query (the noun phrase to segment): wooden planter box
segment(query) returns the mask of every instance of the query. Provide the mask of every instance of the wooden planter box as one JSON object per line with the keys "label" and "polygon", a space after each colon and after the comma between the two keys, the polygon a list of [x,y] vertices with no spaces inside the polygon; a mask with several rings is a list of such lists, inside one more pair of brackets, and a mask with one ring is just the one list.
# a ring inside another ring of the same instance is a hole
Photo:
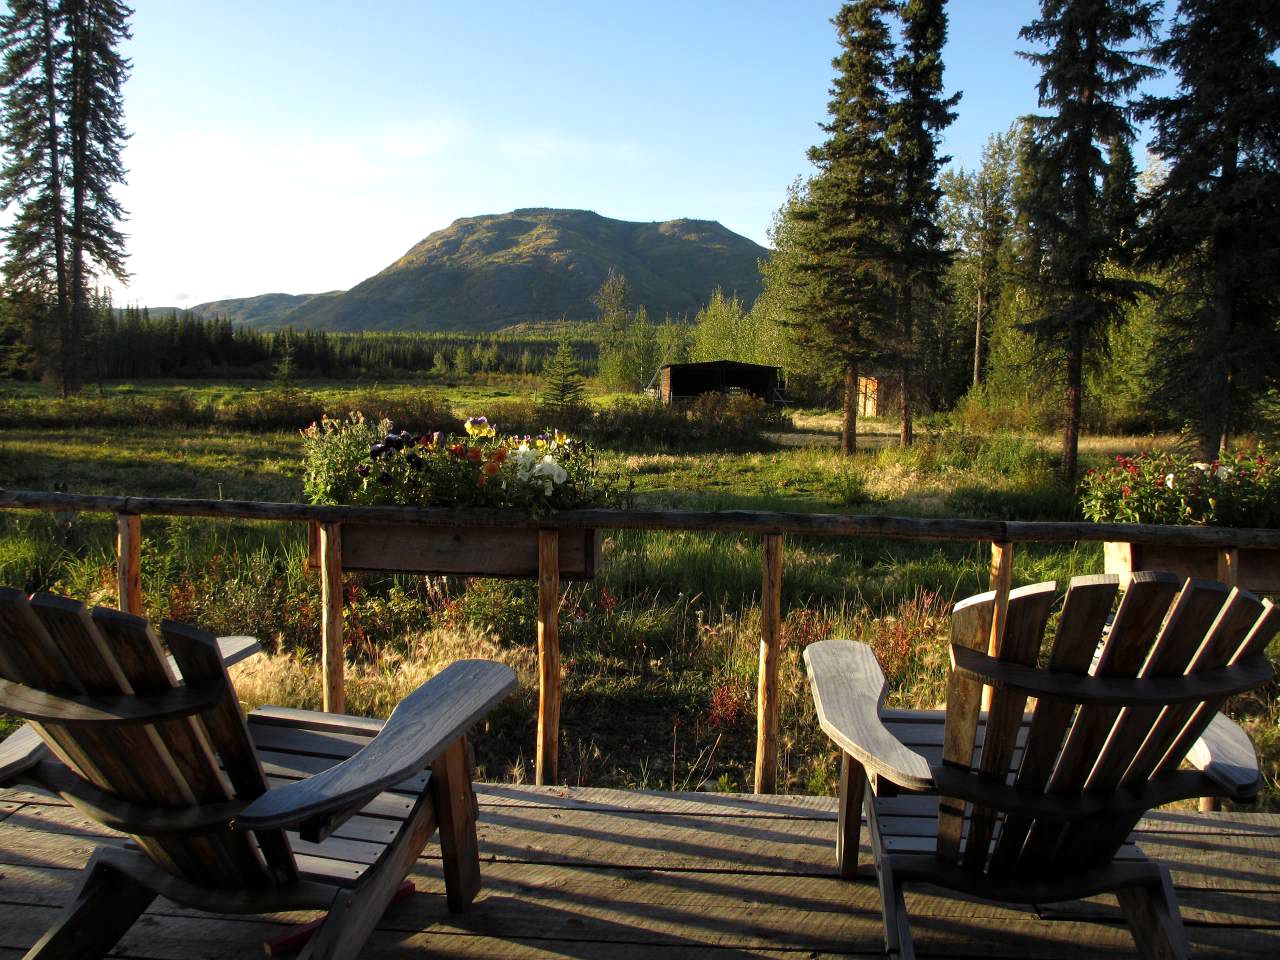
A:
{"label": "wooden planter box", "polygon": [[[470,527],[344,522],[341,526],[341,562],[344,570],[458,575],[504,578],[538,578],[538,529],[532,528]],[[600,562],[602,533],[598,530],[561,530],[559,541],[559,575],[562,580],[594,579]],[[309,523],[309,568],[320,568],[319,523]]]}
{"label": "wooden planter box", "polygon": [[[1222,579],[1219,569],[1220,548],[1211,547],[1178,547],[1116,542],[1104,542],[1105,572],[1120,575],[1123,583],[1128,574],[1139,571],[1167,570],[1179,576],[1218,580]],[[1238,576],[1236,585],[1253,592],[1270,593],[1280,592],[1280,550],[1256,548],[1240,548],[1238,552]]]}

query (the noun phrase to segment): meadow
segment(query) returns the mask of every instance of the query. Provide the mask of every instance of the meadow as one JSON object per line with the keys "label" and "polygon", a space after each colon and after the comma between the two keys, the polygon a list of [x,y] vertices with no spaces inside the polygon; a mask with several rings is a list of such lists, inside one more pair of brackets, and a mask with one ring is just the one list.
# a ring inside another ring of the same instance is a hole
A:
{"label": "meadow", "polygon": [[[749,789],[754,752],[754,696],[759,623],[760,540],[752,535],[607,532],[603,572],[595,581],[567,585],[561,613],[563,692],[561,777],[572,783],[678,789]],[[496,379],[463,387],[409,383],[338,389],[328,385],[116,385],[68,402],[29,387],[0,398],[0,465],[7,487],[101,493],[289,501],[302,499],[299,422],[284,430],[271,425],[308,404],[361,404],[394,412],[409,427],[415,408],[466,415],[529,401],[531,381]],[[1054,520],[1076,518],[1075,498],[1056,480],[1052,440],[1015,435],[971,436],[937,425],[906,450],[895,443],[896,423],[869,421],[866,448],[847,460],[834,449],[835,418],[823,411],[798,411],[789,429],[765,433],[753,449],[674,452],[626,442],[599,452],[601,465],[634,481],[636,505]],[[846,636],[873,644],[892,681],[891,704],[932,706],[940,701],[947,668],[948,611],[953,602],[987,587],[988,545],[795,537],[784,546],[781,790],[830,793],[838,774],[837,755],[817,729],[799,655],[808,642]],[[349,710],[383,716],[412,687],[456,656],[488,656],[512,664],[521,677],[521,691],[501,708],[478,741],[478,762],[486,778],[520,780],[530,776],[536,706],[535,588],[526,582],[349,574],[346,582]],[[143,524],[143,595],[148,615],[191,620],[216,631],[255,634],[271,652],[237,668],[236,685],[247,706],[265,702],[318,707],[319,583],[305,568],[305,531],[301,525],[149,518]],[[0,582],[114,604],[113,519],[105,516],[49,516],[12,513],[0,517]],[[1016,584],[1101,571],[1100,544],[1030,545],[1015,555]],[[1235,705],[1267,756],[1270,804],[1277,803],[1277,699],[1272,692]],[[1093,437],[1085,447],[1086,462],[1176,442],[1173,437]]]}

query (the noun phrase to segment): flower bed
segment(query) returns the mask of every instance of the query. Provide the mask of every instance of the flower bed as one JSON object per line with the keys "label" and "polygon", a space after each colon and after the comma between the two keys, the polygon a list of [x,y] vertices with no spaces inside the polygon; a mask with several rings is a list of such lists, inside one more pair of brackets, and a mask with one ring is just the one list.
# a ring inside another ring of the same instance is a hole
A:
{"label": "flower bed", "polygon": [[[558,510],[600,506],[616,497],[613,481],[600,475],[590,447],[550,428],[538,436],[501,436],[484,417],[467,420],[464,435],[416,435],[406,430],[395,431],[388,420],[375,424],[357,413],[341,420],[323,419],[303,431],[305,460],[304,489],[312,503],[515,509],[536,517]],[[343,569],[518,577],[537,576],[537,529],[485,528],[396,524],[344,523],[340,534]],[[594,576],[599,556],[599,536],[594,529],[560,537],[561,576],[570,579]],[[312,528],[311,565],[319,565],[317,531]]]}
{"label": "flower bed", "polygon": [[[1174,454],[1139,454],[1133,457],[1119,456],[1109,469],[1089,471],[1082,480],[1080,502],[1085,518],[1098,522],[1280,528],[1280,466],[1260,447],[1252,451],[1240,451],[1228,459],[1205,462]],[[1280,552],[1245,548],[1234,556],[1234,566],[1215,548],[1164,548],[1120,542],[1105,543],[1106,571],[1123,575],[1139,570],[1169,570],[1184,576],[1235,580],[1242,587],[1261,592],[1280,592]]]}

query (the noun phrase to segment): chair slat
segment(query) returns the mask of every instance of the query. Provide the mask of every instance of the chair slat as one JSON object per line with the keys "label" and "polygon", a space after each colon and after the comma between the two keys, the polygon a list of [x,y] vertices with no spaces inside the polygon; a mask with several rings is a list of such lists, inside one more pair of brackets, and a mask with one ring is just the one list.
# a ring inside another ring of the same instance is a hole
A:
{"label": "chair slat", "polygon": [[[1114,574],[1074,577],[1069,586],[1048,666],[1049,671],[1076,675],[1087,674],[1118,592],[1119,580]],[[1037,704],[1016,780],[1017,787],[1029,790],[1043,790],[1059,754],[1075,708],[1072,704],[1043,700]],[[1029,818],[1009,816],[1005,821],[992,853],[991,872],[1008,872],[1015,867],[1024,840],[1032,824]]]}
{"label": "chair slat", "polygon": [[[115,662],[136,693],[148,693],[175,686],[176,680],[156,636],[145,619],[113,609],[97,608],[92,613],[92,623],[101,633]],[[192,717],[159,722],[149,726],[158,736],[162,745],[159,756],[171,760],[176,770],[176,780],[190,792],[195,804],[217,804],[233,798],[233,790],[220,768],[203,721]],[[260,886],[268,882],[263,862],[250,838],[242,833],[230,832],[183,839],[200,862],[199,879],[206,884],[229,887]],[[164,773],[157,769],[156,780],[164,780]]]}
{"label": "chair slat", "polygon": [[[1221,612],[1229,589],[1217,582],[1192,579],[1186,582],[1146,660],[1138,671],[1137,678],[1152,680],[1182,676]],[[1125,707],[1120,710],[1098,757],[1084,784],[1085,792],[1113,792],[1162,713],[1160,707]],[[1058,860],[1067,869],[1109,859],[1115,847],[1107,842],[1107,832],[1099,825],[1083,824],[1070,826],[1060,837]]]}
{"label": "chair slat", "polygon": [[[953,671],[948,679],[947,700],[948,707],[943,732],[943,762],[966,769],[972,765],[981,703],[982,684]],[[952,614],[952,643],[972,649],[987,649],[994,613],[994,590],[957,603]],[[957,863],[964,829],[965,800],[943,796],[939,800],[937,855],[948,863]]]}
{"label": "chair slat", "polygon": [[[1176,770],[1225,703],[1221,700],[1207,701],[1196,709],[1158,764],[1154,772],[1156,776]],[[1266,651],[1269,644],[1280,630],[1280,607],[1267,600],[1262,600],[1263,611],[1229,661],[1233,665]]]}
{"label": "chair slat", "polygon": [[[1148,655],[1180,586],[1180,581],[1171,574],[1159,572],[1141,572],[1133,575],[1117,609],[1115,619],[1093,669],[1095,676],[1135,677]],[[1047,792],[1057,794],[1078,793],[1083,786],[1118,713],[1116,708],[1091,704],[1079,710],[1066,735],[1062,749],[1046,787]],[[1062,831],[1061,824],[1032,823],[1015,869],[1034,874],[1050,861]]]}
{"label": "chair slat", "polygon": [[[265,774],[256,752],[214,635],[185,624],[167,620],[161,623],[161,630],[186,683],[210,683],[220,681],[224,691],[221,703],[203,717],[238,799],[247,801],[259,797],[269,789]],[[272,879],[279,885],[297,879],[297,869],[287,838],[282,830],[262,830],[255,834]]]}
{"label": "chair slat", "polygon": [[[1056,590],[1056,583],[1048,582],[1021,588],[1010,593],[1007,624],[998,660],[1029,665],[1036,662]],[[1025,694],[996,688],[991,700],[978,770],[987,778],[1003,782],[1009,773],[1027,701]],[[985,864],[998,810],[975,803],[971,811],[963,859],[965,867],[980,869]]]}

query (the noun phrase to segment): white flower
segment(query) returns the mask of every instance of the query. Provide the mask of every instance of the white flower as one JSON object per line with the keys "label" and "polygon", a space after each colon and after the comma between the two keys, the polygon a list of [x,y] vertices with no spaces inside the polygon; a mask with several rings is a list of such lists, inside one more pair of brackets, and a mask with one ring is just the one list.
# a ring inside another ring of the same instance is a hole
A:
{"label": "white flower", "polygon": [[1194,462],[1193,467],[1199,470],[1203,473],[1210,473],[1210,465],[1206,462]]}
{"label": "white flower", "polygon": [[1214,475],[1224,479],[1232,475],[1233,471],[1232,467],[1223,465],[1219,465]]}
{"label": "white flower", "polygon": [[1175,485],[1175,476],[1172,472],[1167,474],[1165,480],[1165,484],[1169,489],[1173,489]]}
{"label": "white flower", "polygon": [[532,474],[536,477],[547,478],[548,482],[547,493],[550,493],[550,484],[563,484],[567,479],[567,473],[549,453],[533,468]]}

